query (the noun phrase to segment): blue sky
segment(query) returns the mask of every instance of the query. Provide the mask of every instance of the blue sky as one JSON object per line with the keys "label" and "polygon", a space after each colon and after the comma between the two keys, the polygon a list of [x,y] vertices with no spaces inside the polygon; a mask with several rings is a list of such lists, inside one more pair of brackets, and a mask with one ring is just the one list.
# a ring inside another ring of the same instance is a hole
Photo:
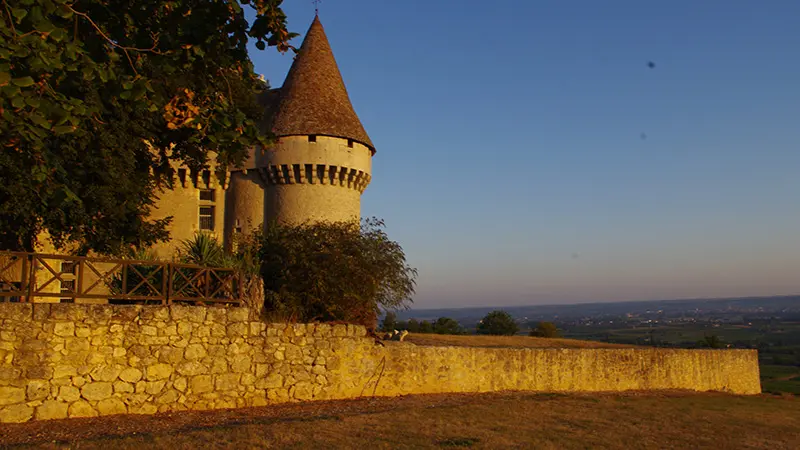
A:
{"label": "blue sky", "polygon": [[[326,0],[320,6],[320,15],[356,110],[376,146],[372,182],[363,197],[362,215],[385,218],[390,236],[404,246],[410,263],[421,271],[414,308],[587,302],[800,293],[800,8],[797,0],[722,0],[655,2],[636,0],[493,1],[449,0],[402,1]],[[275,86],[283,84],[292,56],[251,50],[257,70]],[[311,1],[288,1],[285,5],[291,30],[304,34],[315,15]]]}

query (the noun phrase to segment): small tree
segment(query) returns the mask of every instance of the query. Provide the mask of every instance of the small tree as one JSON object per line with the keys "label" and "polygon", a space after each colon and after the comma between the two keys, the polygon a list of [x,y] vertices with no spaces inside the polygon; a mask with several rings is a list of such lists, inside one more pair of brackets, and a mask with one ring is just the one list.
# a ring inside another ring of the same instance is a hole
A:
{"label": "small tree", "polygon": [[703,339],[699,343],[700,346],[714,349],[723,348],[723,343],[717,335],[705,335]]}
{"label": "small tree", "polygon": [[303,321],[343,321],[362,324],[371,328],[375,327],[380,309],[395,309],[407,307],[415,290],[416,269],[407,265],[404,252],[398,243],[391,241],[383,230],[383,221],[367,218],[360,227],[356,222],[320,223],[293,225],[271,224],[263,234],[259,253],[265,292],[265,312],[274,312]]}
{"label": "small tree", "polygon": [[455,320],[451,318],[447,317],[441,317],[436,320],[433,325],[433,329],[434,333],[439,334],[446,334],[455,335],[464,334],[464,331],[460,324]]}
{"label": "small tree", "polygon": [[548,338],[555,338],[559,336],[558,330],[555,324],[551,322],[539,322],[535,329],[531,330],[530,336]]}
{"label": "small tree", "polygon": [[429,334],[433,332],[433,327],[432,325],[429,321],[425,320],[424,319],[419,325],[418,333]]}
{"label": "small tree", "polygon": [[486,315],[477,326],[477,334],[500,335],[514,335],[519,331],[519,327],[510,314],[501,310],[495,310]]}
{"label": "small tree", "polygon": [[387,332],[392,331],[398,328],[397,317],[395,312],[389,311],[385,314],[381,327],[381,330]]}
{"label": "small tree", "polygon": [[415,333],[420,332],[420,322],[413,318],[410,318],[405,325],[405,329],[411,333]]}

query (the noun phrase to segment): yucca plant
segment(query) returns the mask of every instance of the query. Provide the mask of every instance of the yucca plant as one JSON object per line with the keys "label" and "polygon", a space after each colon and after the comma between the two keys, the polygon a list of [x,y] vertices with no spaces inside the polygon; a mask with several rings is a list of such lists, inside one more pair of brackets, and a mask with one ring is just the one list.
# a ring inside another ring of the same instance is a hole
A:
{"label": "yucca plant", "polygon": [[182,241],[182,247],[179,253],[179,257],[180,261],[186,264],[192,264],[207,267],[232,267],[236,265],[230,256],[226,255],[223,247],[215,237],[208,233],[200,232],[195,234],[193,238]]}

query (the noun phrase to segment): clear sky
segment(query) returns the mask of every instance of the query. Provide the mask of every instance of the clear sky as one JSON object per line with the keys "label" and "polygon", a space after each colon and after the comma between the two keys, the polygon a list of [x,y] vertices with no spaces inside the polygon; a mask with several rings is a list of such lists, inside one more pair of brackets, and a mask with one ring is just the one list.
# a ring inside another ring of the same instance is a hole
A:
{"label": "clear sky", "polygon": [[[323,0],[319,13],[356,110],[378,150],[373,160],[373,180],[363,196],[362,215],[385,218],[389,235],[403,245],[410,263],[421,271],[414,308],[564,303],[800,293],[800,0],[681,0],[666,2],[631,0],[488,1],[421,0],[415,1]],[[292,56],[252,50],[256,68],[276,87],[282,84]],[[311,1],[289,0],[285,5],[291,30],[304,34],[315,15]]]}

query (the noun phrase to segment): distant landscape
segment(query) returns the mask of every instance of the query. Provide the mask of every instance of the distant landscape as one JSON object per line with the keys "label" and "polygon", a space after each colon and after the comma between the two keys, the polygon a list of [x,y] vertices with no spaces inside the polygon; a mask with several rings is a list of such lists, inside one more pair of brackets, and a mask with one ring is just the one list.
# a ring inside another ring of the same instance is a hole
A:
{"label": "distant landscape", "polygon": [[541,321],[555,322],[562,337],[619,344],[683,348],[696,348],[709,347],[758,349],[763,390],[767,393],[800,395],[800,295],[793,296],[651,301],[562,305],[538,305],[526,306],[432,309],[413,309],[397,312],[398,320],[414,319],[432,322],[441,317],[448,317],[456,320],[469,333],[474,333],[478,322],[490,311],[501,309],[511,314],[519,325],[520,334],[527,334]]}

